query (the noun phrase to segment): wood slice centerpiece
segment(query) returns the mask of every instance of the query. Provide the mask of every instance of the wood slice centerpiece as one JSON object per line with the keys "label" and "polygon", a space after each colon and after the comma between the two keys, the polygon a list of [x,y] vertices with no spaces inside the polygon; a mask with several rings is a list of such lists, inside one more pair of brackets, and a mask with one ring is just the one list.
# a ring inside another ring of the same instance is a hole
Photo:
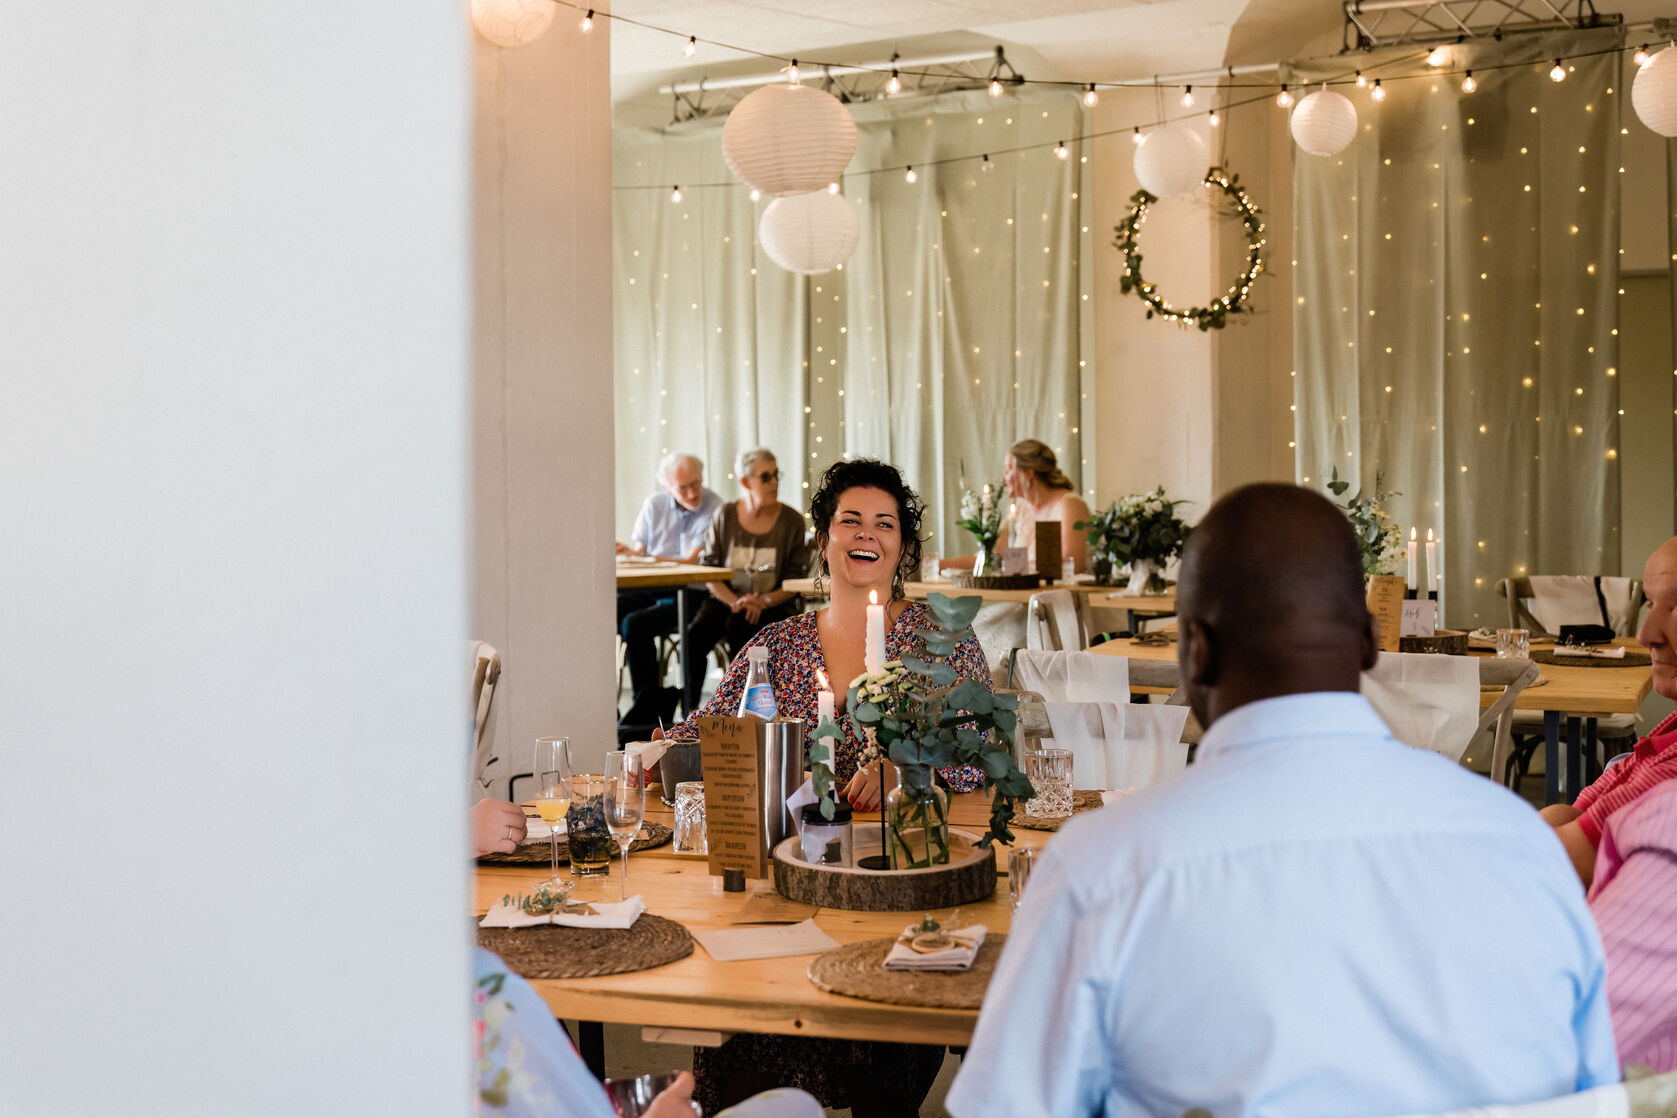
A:
{"label": "wood slice centerpiece", "polygon": [[1405,653],[1440,653],[1450,655],[1466,655],[1469,649],[1467,632],[1439,628],[1433,636],[1402,636],[1399,642],[1399,651]]}
{"label": "wood slice centerpiece", "polygon": [[999,589],[1004,590],[1037,589],[1044,576],[1040,574],[1019,574],[977,575],[964,571],[952,571],[949,578],[956,589]]}
{"label": "wood slice centerpiece", "polygon": [[[950,863],[926,868],[882,871],[843,866],[812,864],[804,860],[799,839],[795,835],[778,844],[772,854],[776,890],[789,899],[825,907],[856,911],[897,911],[918,912],[972,903],[990,897],[996,888],[997,871],[994,847],[978,847],[979,834],[950,828]],[[866,854],[879,852],[877,826],[856,827],[854,853],[858,861]]]}

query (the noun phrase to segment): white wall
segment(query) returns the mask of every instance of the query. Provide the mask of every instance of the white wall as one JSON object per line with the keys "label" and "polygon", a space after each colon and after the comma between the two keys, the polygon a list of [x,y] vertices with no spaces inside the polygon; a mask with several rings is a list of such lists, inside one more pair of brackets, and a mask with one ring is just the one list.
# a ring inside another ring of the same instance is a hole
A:
{"label": "white wall", "polygon": [[464,761],[467,35],[456,2],[205,6],[136,0],[102,10],[8,4],[0,20],[0,383],[0,752],[0,857],[8,907],[0,944],[8,975],[0,1005],[0,1114],[285,1115],[464,1113],[470,1100]]}
{"label": "white wall", "polygon": [[536,735],[569,734],[580,761],[599,761],[615,743],[613,480],[609,21],[600,20],[587,36],[562,12],[544,38],[512,52],[474,41],[475,301],[473,407],[473,634],[497,646],[503,658],[492,777],[527,771]]}

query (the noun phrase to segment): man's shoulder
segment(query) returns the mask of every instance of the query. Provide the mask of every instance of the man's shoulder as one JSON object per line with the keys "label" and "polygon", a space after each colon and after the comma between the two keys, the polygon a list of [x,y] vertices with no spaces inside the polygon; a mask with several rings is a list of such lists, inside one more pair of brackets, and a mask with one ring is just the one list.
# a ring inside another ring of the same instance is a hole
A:
{"label": "man's shoulder", "polygon": [[1611,830],[1616,844],[1622,848],[1653,847],[1677,852],[1677,778],[1667,778],[1654,785],[1630,803],[1608,817],[1606,827]]}

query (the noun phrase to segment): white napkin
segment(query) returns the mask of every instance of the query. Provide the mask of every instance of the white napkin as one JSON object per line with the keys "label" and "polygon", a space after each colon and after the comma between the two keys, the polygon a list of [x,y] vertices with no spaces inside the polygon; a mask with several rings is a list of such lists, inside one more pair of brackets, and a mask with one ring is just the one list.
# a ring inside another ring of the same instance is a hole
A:
{"label": "white napkin", "polygon": [[1479,661],[1477,657],[1380,652],[1374,668],[1361,674],[1360,690],[1398,740],[1414,747],[1430,750],[1459,762],[1477,729],[1479,717]]}
{"label": "white napkin", "polygon": [[1564,624],[1603,624],[1604,619],[1594,580],[1592,576],[1539,576],[1530,577],[1532,596],[1527,603],[1528,610],[1549,633],[1557,633]]}
{"label": "white napkin", "polygon": [[813,789],[813,778],[805,780],[799,788],[786,802],[786,809],[790,814],[797,833],[801,836],[803,828],[802,819],[802,807],[817,803],[817,797]]}
{"label": "white napkin", "polygon": [[1611,659],[1624,659],[1627,649],[1623,646],[1617,646],[1610,648],[1594,648],[1564,645],[1557,645],[1554,650],[1554,655],[1558,657],[1567,656],[1582,658]]}
{"label": "white napkin", "polygon": [[629,929],[646,908],[641,894],[621,902],[596,902],[592,904],[593,914],[569,914],[531,915],[514,906],[503,902],[490,909],[480,921],[480,926],[516,928],[546,924],[584,928]]}
{"label": "white napkin", "polygon": [[818,927],[811,918],[794,924],[782,925],[748,926],[710,930],[690,929],[692,935],[717,962],[814,954],[836,947],[838,943]]}
{"label": "white napkin", "polygon": [[1038,692],[1047,700],[1059,702],[1127,702],[1130,694],[1129,685],[1128,658],[1090,653],[1021,649],[1015,658],[1016,688]]}
{"label": "white napkin", "polygon": [[[957,940],[957,945],[944,950],[922,953],[914,950],[901,940],[895,943],[883,962],[886,970],[964,971],[970,968],[987,934],[987,927],[983,925],[970,925],[945,934]],[[904,937],[912,937],[919,930],[912,926],[904,929]]]}
{"label": "white napkin", "polygon": [[1187,767],[1188,748],[1181,740],[1188,713],[1187,707],[1160,704],[1132,704],[1119,702],[1043,703],[1053,736],[1043,739],[1043,745],[1073,751],[1073,787],[1080,790],[1147,787]]}

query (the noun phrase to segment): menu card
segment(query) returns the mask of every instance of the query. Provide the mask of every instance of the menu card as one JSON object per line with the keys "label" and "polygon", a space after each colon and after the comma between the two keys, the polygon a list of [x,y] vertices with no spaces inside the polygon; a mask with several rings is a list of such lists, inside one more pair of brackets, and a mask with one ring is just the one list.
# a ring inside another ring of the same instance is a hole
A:
{"label": "menu card", "polygon": [[1057,580],[1062,572],[1061,537],[1061,521],[1037,521],[1034,526],[1035,538],[1036,572],[1051,580]]}
{"label": "menu card", "polygon": [[1367,604],[1376,622],[1380,651],[1399,651],[1402,632],[1406,586],[1404,577],[1389,575],[1375,575],[1370,577]]}
{"label": "menu card", "polygon": [[719,876],[727,869],[740,869],[747,878],[764,879],[770,875],[760,802],[762,782],[762,751],[760,740],[763,721],[752,714],[741,717],[708,716],[697,719],[704,776],[709,871]]}

